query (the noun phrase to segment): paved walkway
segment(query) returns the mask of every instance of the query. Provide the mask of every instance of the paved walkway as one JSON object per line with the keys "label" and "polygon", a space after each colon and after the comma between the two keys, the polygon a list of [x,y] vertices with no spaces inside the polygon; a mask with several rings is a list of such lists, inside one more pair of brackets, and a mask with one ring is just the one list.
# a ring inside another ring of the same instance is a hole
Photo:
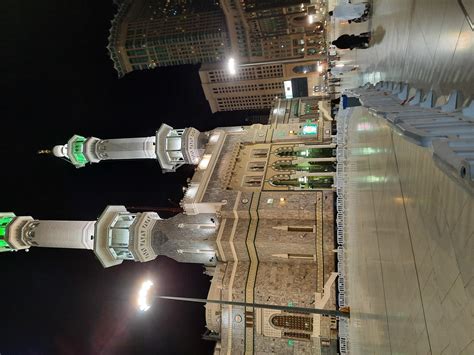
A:
{"label": "paved walkway", "polygon": [[358,24],[343,24],[336,27],[335,36],[345,33],[363,33],[369,28],[374,32],[372,48],[362,50],[344,51],[343,62],[361,65],[361,71],[365,73],[360,82],[385,80],[404,81],[424,89],[433,89],[440,94],[446,95],[453,89],[458,89],[464,92],[465,96],[474,96],[474,32],[471,28],[459,3],[461,2],[474,21],[474,0],[374,0],[373,5],[373,17],[369,22]]}
{"label": "paved walkway", "polygon": [[350,119],[349,133],[349,160],[353,170],[348,180],[350,193],[348,222],[347,269],[349,273],[348,294],[352,313],[350,329],[351,350],[353,354],[474,354],[474,199],[436,167],[428,150],[408,142],[401,136],[393,132],[383,120],[368,115],[366,109],[360,107]]}

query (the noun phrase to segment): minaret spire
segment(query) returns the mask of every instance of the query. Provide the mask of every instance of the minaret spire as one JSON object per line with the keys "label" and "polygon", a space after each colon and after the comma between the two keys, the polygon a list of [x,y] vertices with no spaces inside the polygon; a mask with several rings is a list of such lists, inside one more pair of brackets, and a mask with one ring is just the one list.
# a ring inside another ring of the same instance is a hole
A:
{"label": "minaret spire", "polygon": [[[54,156],[67,159],[77,168],[83,167],[89,163],[97,163],[103,160],[157,159],[164,172],[171,172],[185,164],[197,164],[202,156],[204,146],[207,136],[194,128],[175,129],[165,124],[163,124],[157,132],[155,136],[135,138],[109,139],[101,139],[94,137],[90,137],[86,138],[75,134],[65,145],[57,145],[51,150]],[[50,151],[43,150],[38,153],[45,154]]]}

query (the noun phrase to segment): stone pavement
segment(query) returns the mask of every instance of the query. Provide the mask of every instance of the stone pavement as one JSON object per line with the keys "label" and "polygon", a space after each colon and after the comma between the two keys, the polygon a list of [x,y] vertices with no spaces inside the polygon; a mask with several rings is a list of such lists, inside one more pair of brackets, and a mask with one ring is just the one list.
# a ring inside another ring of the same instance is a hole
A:
{"label": "stone pavement", "polygon": [[350,171],[348,178],[348,221],[345,258],[346,262],[346,291],[351,309],[350,331],[350,354],[474,354],[474,198],[446,175],[436,166],[428,149],[414,144],[392,130],[383,119],[370,116],[366,108],[357,108],[349,119],[348,148]]}
{"label": "stone pavement", "polygon": [[344,80],[350,85],[359,84],[369,81],[374,83],[380,80],[403,81],[426,90],[433,89],[440,95],[447,95],[453,89],[461,90],[466,97],[474,97],[474,33],[460,5],[462,3],[468,15],[474,20],[474,0],[373,0],[373,15],[370,21],[360,24],[337,24],[333,32],[334,38],[344,33],[361,33],[370,29],[373,33],[373,42],[371,48],[362,50],[341,50],[343,63],[360,65],[362,75]]}

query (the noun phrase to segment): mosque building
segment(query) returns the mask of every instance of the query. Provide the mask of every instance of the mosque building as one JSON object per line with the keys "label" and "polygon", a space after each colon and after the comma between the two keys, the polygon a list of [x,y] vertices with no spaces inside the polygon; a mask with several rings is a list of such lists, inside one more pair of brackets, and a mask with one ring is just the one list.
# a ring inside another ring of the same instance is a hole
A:
{"label": "mosque building", "polygon": [[[35,247],[79,248],[92,250],[104,267],[112,267],[126,260],[146,262],[163,255],[180,262],[203,264],[206,273],[212,277],[208,298],[251,303],[325,309],[336,309],[336,260],[334,236],[334,223],[336,146],[324,128],[328,123],[322,119],[294,119],[272,119],[270,124],[232,127],[220,127],[208,132],[200,132],[194,128],[175,129],[163,123],[154,136],[140,138],[104,139],[74,135],[66,144],[53,147],[53,155],[67,160],[78,168],[104,160],[119,159],[156,159],[164,172],[172,172],[186,163],[197,166],[180,203],[183,212],[164,220],[155,212],[131,213],[123,206],[108,206],[96,221],[47,221],[6,213],[1,216],[3,250],[20,250]],[[216,342],[216,353],[226,354],[297,353],[317,354],[335,351],[337,342],[337,319],[329,316],[208,303],[206,307],[207,333],[203,336]]]}

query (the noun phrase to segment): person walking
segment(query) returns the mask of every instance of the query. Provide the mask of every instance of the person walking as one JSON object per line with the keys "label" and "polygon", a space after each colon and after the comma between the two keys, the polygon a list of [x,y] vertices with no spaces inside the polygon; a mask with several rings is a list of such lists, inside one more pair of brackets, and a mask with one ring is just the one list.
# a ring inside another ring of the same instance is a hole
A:
{"label": "person walking", "polygon": [[346,34],[342,35],[331,43],[340,49],[349,49],[351,50],[355,48],[368,48],[370,40],[370,33],[363,33],[359,35],[352,35]]}
{"label": "person walking", "polygon": [[370,5],[367,3],[360,3],[356,4],[343,4],[335,6],[334,10],[328,12],[329,16],[333,16],[340,20],[352,20],[361,18],[367,16],[370,10]]}

